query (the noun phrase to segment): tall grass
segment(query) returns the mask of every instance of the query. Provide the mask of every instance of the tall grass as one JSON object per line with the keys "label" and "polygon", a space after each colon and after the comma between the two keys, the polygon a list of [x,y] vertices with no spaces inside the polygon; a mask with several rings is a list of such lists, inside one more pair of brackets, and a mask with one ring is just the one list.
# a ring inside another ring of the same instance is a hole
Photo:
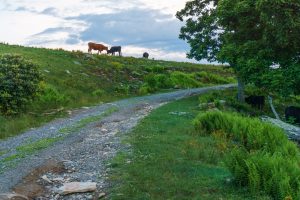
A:
{"label": "tall grass", "polygon": [[194,121],[195,127],[198,133],[206,135],[217,132],[221,132],[223,136],[222,138],[229,143],[226,155],[225,164],[235,178],[235,182],[241,186],[249,186],[253,194],[262,191],[276,199],[283,199],[289,197],[296,199],[300,199],[300,165],[299,151],[294,143],[290,142],[282,130],[270,124],[264,123],[256,119],[241,116],[234,113],[224,113],[216,111],[198,115]]}

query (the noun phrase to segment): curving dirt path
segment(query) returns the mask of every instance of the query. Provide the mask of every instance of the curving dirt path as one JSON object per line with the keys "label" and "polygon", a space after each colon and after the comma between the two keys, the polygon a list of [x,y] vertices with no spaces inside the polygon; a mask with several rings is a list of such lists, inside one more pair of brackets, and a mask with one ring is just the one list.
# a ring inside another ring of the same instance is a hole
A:
{"label": "curving dirt path", "polygon": [[[0,193],[16,192],[32,199],[98,199],[99,194],[106,191],[109,186],[106,180],[106,175],[110,168],[108,161],[112,159],[118,151],[122,151],[128,147],[121,143],[122,136],[132,129],[136,124],[150,112],[165,103],[179,99],[213,90],[220,90],[235,87],[237,86],[233,84],[194,89],[191,89],[142,97],[133,98],[105,104],[99,106],[83,109],[72,114],[69,118],[56,120],[42,127],[32,130],[13,138],[4,141],[0,141],[0,169]],[[66,182],[97,182],[97,193],[74,194],[65,196],[60,195],[56,189]]]}

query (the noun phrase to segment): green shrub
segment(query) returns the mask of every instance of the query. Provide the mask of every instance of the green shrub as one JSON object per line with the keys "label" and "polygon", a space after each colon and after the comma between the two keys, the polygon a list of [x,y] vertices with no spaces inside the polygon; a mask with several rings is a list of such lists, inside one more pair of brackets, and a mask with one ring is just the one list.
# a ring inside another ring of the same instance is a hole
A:
{"label": "green shrub", "polygon": [[153,89],[148,86],[147,84],[143,84],[139,89],[138,93],[141,95],[145,95],[150,93],[153,92]]}
{"label": "green shrub", "polygon": [[66,96],[65,95],[60,93],[54,86],[47,84],[42,84],[41,88],[42,90],[39,96],[39,103],[41,103],[43,105],[47,105],[48,108],[55,108],[59,106],[66,105],[69,101],[70,99]]}
{"label": "green shrub", "polygon": [[114,89],[116,93],[128,95],[130,92],[130,86],[129,85],[119,84],[119,85],[114,88]]}
{"label": "green shrub", "polygon": [[145,78],[145,80],[146,84],[150,87],[148,88],[153,88],[153,90],[156,90],[156,85],[157,85],[155,77],[155,74],[151,73],[152,74],[148,74]]}
{"label": "green shrub", "polygon": [[0,110],[3,114],[7,115],[11,114],[15,114],[19,112],[31,101],[36,97],[39,91],[38,85],[41,80],[41,75],[38,70],[38,66],[18,55],[9,54],[5,54],[0,56]]}
{"label": "green shrub", "polygon": [[174,87],[170,79],[167,75],[163,74],[156,74],[150,73],[152,74],[148,74],[145,78],[145,82],[140,89],[140,94],[145,94],[154,92],[160,89],[166,89]]}
{"label": "green shrub", "polygon": [[122,64],[118,62],[112,62],[110,63],[111,67],[113,67],[115,70],[120,71],[123,69],[123,64]]}
{"label": "green shrub", "polygon": [[158,74],[154,76],[154,77],[156,84],[156,88],[165,89],[171,88],[174,87],[174,83],[172,83],[172,82],[168,76],[164,74]]}
{"label": "green shrub", "polygon": [[223,97],[223,92],[217,91],[211,91],[213,92],[209,92],[205,94],[199,96],[199,102],[202,103],[210,103],[215,101],[216,100],[221,100],[221,97]]}
{"label": "green shrub", "polygon": [[145,69],[146,71],[154,73],[164,73],[165,71],[165,67],[160,65],[156,65],[154,66],[147,66]]}
{"label": "green shrub", "polygon": [[105,91],[101,89],[98,89],[96,90],[91,94],[96,97],[100,97],[104,95],[105,93]]}
{"label": "green shrub", "polygon": [[195,79],[193,74],[188,74],[181,72],[177,71],[170,73],[170,77],[172,84],[173,84],[181,88],[188,88],[199,87],[203,85]]}
{"label": "green shrub", "polygon": [[211,73],[208,73],[204,71],[196,73],[195,74],[196,78],[202,82],[202,83],[217,84],[223,84],[236,82],[236,80],[232,77],[222,77],[219,75]]}
{"label": "green shrub", "polygon": [[295,144],[289,141],[282,130],[270,124],[261,122],[260,120],[247,117],[243,117],[234,113],[209,112],[198,115],[194,122],[195,127],[199,133],[206,134],[210,134],[219,131],[223,131],[232,144],[230,149],[227,153],[225,164],[235,178],[236,183],[242,186],[248,186],[253,193],[257,193],[262,191],[270,195],[275,199],[283,199],[290,196],[298,200],[300,196],[300,165],[299,152]]}

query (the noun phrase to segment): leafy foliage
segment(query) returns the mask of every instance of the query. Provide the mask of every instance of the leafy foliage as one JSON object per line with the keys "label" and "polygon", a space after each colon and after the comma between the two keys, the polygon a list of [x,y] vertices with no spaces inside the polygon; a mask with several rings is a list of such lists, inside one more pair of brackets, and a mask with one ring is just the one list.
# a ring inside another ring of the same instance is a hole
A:
{"label": "leafy foliage", "polygon": [[[180,38],[187,41],[191,47],[188,57],[198,60],[205,59],[227,63],[234,68],[240,78],[244,81],[253,83],[260,87],[272,92],[279,92],[283,94],[299,93],[299,89],[300,77],[299,73],[300,67],[300,43],[298,36],[300,33],[300,2],[292,0],[281,1],[265,0],[194,0],[186,3],[186,7],[177,13],[177,18],[182,21],[186,21],[186,25],[181,29]],[[278,66],[277,70],[274,66]]]}
{"label": "leafy foliage", "polygon": [[145,82],[142,86],[139,91],[140,94],[146,94],[154,92],[159,90],[162,89],[183,88],[181,89],[188,88],[192,88],[206,86],[213,84],[219,84],[234,83],[235,79],[232,77],[223,77],[219,75],[205,72],[205,71],[193,73],[188,73],[180,71],[173,71],[173,72],[162,74],[156,74],[152,73],[148,74],[145,78]]}
{"label": "leafy foliage", "polygon": [[70,100],[67,96],[58,91],[54,86],[48,84],[42,83],[41,86],[41,91],[38,97],[38,104],[42,107],[46,105],[47,105],[48,108],[57,108],[57,107],[66,105]]}
{"label": "leafy foliage", "polygon": [[41,74],[39,73],[38,66],[29,61],[25,60],[24,58],[19,55],[8,54],[0,55],[0,111],[4,114],[8,115],[11,114],[15,114],[21,111],[24,107],[27,104],[34,99],[38,93],[39,89],[39,84],[41,80]]}
{"label": "leafy foliage", "polygon": [[253,194],[263,191],[267,194],[271,195],[274,199],[283,199],[286,197],[291,196],[297,200],[300,196],[300,166],[299,151],[294,143],[289,141],[282,130],[269,124],[260,122],[259,120],[241,116],[233,113],[207,112],[208,113],[198,115],[194,122],[195,126],[199,133],[206,134],[214,133],[219,130],[227,137],[223,137],[225,141],[231,141],[231,146],[227,152],[226,160],[225,164],[235,178],[236,183],[242,186],[248,185]]}

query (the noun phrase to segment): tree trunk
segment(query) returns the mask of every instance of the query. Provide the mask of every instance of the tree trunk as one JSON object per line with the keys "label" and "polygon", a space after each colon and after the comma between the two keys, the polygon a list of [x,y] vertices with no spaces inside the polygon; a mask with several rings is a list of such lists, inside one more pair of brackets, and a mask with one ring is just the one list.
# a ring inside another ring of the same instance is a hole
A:
{"label": "tree trunk", "polygon": [[242,103],[245,101],[245,93],[244,95],[245,84],[243,80],[239,77],[237,78],[238,80],[238,101]]}

